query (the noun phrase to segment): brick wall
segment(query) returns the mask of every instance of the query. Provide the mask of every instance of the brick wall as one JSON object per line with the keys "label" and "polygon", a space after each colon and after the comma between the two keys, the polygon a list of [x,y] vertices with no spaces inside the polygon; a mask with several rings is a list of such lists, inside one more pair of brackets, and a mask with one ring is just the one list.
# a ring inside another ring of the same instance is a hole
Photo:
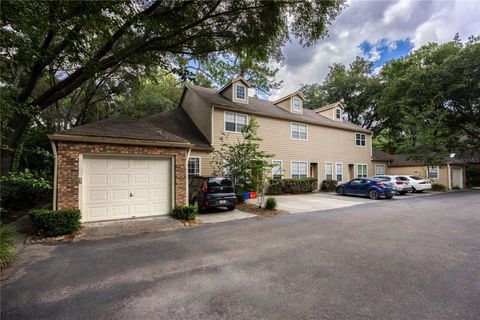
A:
{"label": "brick wall", "polygon": [[128,156],[133,155],[152,155],[173,156],[175,164],[175,202],[178,204],[186,204],[186,169],[185,164],[188,150],[180,148],[173,148],[150,146],[120,145],[93,143],[57,142],[57,209],[78,208],[79,186],[79,155],[84,154],[101,153],[106,155],[111,154],[120,154]]}

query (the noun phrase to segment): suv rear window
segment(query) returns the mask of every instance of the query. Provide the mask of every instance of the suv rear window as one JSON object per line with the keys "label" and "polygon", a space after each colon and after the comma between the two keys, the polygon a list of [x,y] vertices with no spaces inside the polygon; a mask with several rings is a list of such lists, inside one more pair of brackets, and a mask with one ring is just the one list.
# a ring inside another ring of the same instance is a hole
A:
{"label": "suv rear window", "polygon": [[232,182],[230,179],[224,178],[210,178],[208,181],[208,187],[215,187],[224,186],[222,187],[229,186],[227,187],[232,186]]}

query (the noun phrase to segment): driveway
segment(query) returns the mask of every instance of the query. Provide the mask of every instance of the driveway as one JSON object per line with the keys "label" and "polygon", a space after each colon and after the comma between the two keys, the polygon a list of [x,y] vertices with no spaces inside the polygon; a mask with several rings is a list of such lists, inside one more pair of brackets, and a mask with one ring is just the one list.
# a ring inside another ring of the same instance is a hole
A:
{"label": "driveway", "polygon": [[412,198],[408,201],[375,201],[365,204],[325,211],[276,216],[262,219],[246,219],[168,232],[94,241],[82,241],[64,244],[26,246],[31,258],[18,263],[1,286],[1,319],[478,319],[480,314],[480,191],[467,191]]}
{"label": "driveway", "polygon": [[[273,196],[277,201],[277,208],[281,210],[285,210],[291,213],[307,212],[314,211],[328,210],[353,206],[362,204],[371,203],[375,200],[364,197],[341,196],[335,193],[315,192],[313,193],[289,195],[283,195]],[[388,201],[392,202],[404,200],[411,200],[419,197],[422,198],[430,196],[436,193],[409,193],[404,195],[397,195],[391,199],[380,199],[375,201]],[[250,199],[246,201],[253,204],[257,204],[259,199]]]}

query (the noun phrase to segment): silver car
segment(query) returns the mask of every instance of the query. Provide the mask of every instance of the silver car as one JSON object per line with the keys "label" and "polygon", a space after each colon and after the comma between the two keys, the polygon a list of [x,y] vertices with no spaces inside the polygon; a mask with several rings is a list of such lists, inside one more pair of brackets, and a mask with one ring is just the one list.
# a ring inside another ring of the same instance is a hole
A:
{"label": "silver car", "polygon": [[377,179],[381,179],[383,180],[391,183],[393,187],[396,191],[396,193],[402,195],[412,191],[412,187],[410,182],[408,178],[400,176],[386,175],[377,175],[372,177],[372,178]]}

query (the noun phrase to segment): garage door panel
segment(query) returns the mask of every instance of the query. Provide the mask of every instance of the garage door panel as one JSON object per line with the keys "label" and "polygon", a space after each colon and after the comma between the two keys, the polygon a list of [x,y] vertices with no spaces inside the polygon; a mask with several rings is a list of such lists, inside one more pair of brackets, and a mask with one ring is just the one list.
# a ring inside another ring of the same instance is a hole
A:
{"label": "garage door panel", "polygon": [[127,173],[112,173],[110,174],[111,178],[111,184],[112,186],[123,185],[127,186],[130,182],[130,175]]}
{"label": "garage door panel", "polygon": [[84,156],[83,174],[84,178],[82,207],[85,221],[105,220],[168,214],[172,206],[171,159],[161,158],[105,157]]}
{"label": "garage door panel", "polygon": [[90,202],[104,202],[108,201],[108,190],[106,189],[98,190],[92,189],[87,192],[87,201]]}
{"label": "garage door panel", "polygon": [[111,218],[117,218],[128,217],[132,216],[129,213],[129,204],[125,204],[121,205],[111,205]]}
{"label": "garage door panel", "polygon": [[129,196],[129,189],[115,189],[111,190],[111,200],[114,201],[128,201],[130,197]]}
{"label": "garage door panel", "polygon": [[108,184],[108,176],[105,172],[104,174],[100,173],[92,173],[87,176],[88,181],[87,183],[91,186],[107,186]]}

